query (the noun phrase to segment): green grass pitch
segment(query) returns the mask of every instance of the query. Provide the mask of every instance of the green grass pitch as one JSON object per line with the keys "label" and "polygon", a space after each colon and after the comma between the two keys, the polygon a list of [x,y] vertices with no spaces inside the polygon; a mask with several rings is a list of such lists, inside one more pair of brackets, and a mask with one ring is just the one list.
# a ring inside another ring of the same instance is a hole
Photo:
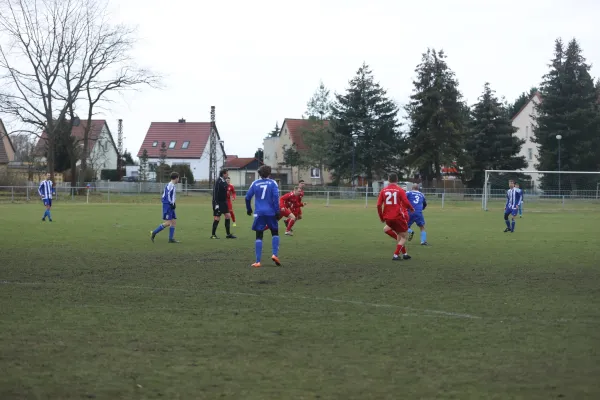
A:
{"label": "green grass pitch", "polygon": [[167,244],[168,232],[163,230],[153,245],[148,234],[160,221],[158,198],[113,197],[110,205],[57,201],[53,209],[54,223],[41,223],[42,204],[0,204],[0,399],[491,399],[600,399],[600,205],[591,203],[565,212],[555,205],[527,207],[513,234],[505,234],[500,201],[484,213],[478,203],[432,203],[426,211],[430,247],[418,246],[418,231],[408,248],[413,260],[392,262],[394,242],[383,233],[373,204],[334,201],[329,208],[316,200],[305,208],[305,218],[296,225],[294,237],[281,237],[281,269],[270,263],[270,234],[266,234],[263,269],[248,268],[254,258],[254,236],[240,200],[236,203],[238,240],[225,240],[223,223],[218,227],[222,240],[209,240],[212,215],[205,198],[189,197],[178,199],[177,244]]}

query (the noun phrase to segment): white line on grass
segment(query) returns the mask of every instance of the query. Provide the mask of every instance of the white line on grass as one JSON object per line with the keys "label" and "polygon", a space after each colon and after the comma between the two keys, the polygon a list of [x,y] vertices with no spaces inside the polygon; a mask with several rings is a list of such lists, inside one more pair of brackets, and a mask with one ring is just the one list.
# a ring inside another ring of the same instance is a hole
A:
{"label": "white line on grass", "polygon": [[287,299],[299,299],[324,302],[332,302],[379,308],[387,308],[400,309],[414,313],[432,314],[442,316],[469,319],[480,319],[483,317],[468,314],[426,309],[416,309],[411,307],[387,304],[371,303],[358,300],[346,300],[330,298],[303,296],[292,296],[277,294],[262,294],[216,290],[201,290],[177,288],[152,287],[144,286],[136,286],[108,285],[92,283],[83,283],[79,284],[61,283],[35,282],[20,282],[0,281],[0,284],[11,285],[44,286],[84,286],[105,287],[115,289],[147,290],[154,291],[167,291],[220,294],[240,296],[265,297],[273,297]]}

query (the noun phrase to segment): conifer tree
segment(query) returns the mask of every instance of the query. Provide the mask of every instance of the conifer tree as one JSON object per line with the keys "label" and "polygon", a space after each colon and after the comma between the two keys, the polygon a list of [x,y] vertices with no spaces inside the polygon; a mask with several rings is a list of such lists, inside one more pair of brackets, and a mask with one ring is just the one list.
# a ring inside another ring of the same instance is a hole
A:
{"label": "conifer tree", "polygon": [[335,95],[335,99],[331,107],[331,117],[332,133],[329,160],[335,179],[351,177],[353,164],[353,134],[358,135],[357,143],[355,151],[355,175],[363,174],[371,185],[374,178],[382,175],[398,164],[398,159],[402,149],[402,138],[398,129],[400,125],[397,119],[398,108],[394,102],[387,97],[386,91],[374,79],[373,74],[368,65],[364,63],[357,72],[355,77],[351,79],[345,93]]}
{"label": "conifer tree", "polygon": [[513,127],[509,116],[509,112],[496,96],[494,91],[490,87],[489,83],[485,83],[484,90],[477,103],[472,107],[465,147],[470,159],[469,167],[471,178],[468,182],[469,187],[483,188],[486,169],[516,170],[525,168],[527,164],[524,156],[518,156],[524,141],[514,135],[517,129]]}
{"label": "conifer tree", "polygon": [[446,56],[443,50],[428,49],[422,56],[422,62],[416,67],[417,79],[413,82],[414,87],[410,102],[405,108],[409,119],[408,142],[409,155],[406,163],[419,172],[423,181],[429,181],[434,178],[441,179],[441,169],[443,165],[451,165],[456,162],[461,166],[465,161],[465,153],[463,149],[465,133],[465,108],[454,72],[449,68],[446,62]]}
{"label": "conifer tree", "polygon": [[[575,39],[571,40],[566,49],[561,39],[557,39],[555,43],[554,58],[550,66],[550,70],[544,77],[540,90],[542,101],[536,107],[537,113],[533,139],[540,149],[537,170],[558,171],[559,140],[555,137],[561,134],[560,147],[560,162],[562,171],[600,171],[600,118],[597,89],[589,72],[590,68],[582,54],[579,44]],[[563,190],[574,190],[595,187],[598,178],[594,176],[567,175],[560,177]],[[543,189],[556,190],[559,185],[559,176],[555,174],[546,174],[541,181]]]}

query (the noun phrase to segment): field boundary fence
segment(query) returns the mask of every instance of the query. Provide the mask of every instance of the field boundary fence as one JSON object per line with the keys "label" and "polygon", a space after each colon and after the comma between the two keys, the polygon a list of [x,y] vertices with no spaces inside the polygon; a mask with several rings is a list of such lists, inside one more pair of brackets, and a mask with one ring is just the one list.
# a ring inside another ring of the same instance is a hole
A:
{"label": "field boundary fence", "polygon": [[[97,203],[116,203],[159,202],[165,183],[113,182],[108,184],[73,187],[69,185],[59,185],[55,187],[56,193],[52,198],[57,202]],[[484,194],[482,189],[469,189],[465,188],[449,189],[424,188],[420,191],[426,196],[428,204],[435,204],[442,208],[449,203],[462,205],[475,204],[497,207],[502,207],[506,198],[506,189],[490,189]],[[333,206],[337,203],[361,204],[366,207],[375,206],[379,191],[366,186],[353,188],[341,187],[305,187],[305,202],[315,201],[326,206]],[[600,207],[600,190],[579,190],[554,194],[530,189],[525,198],[525,203],[531,206],[535,204],[557,206],[567,208],[571,205],[588,204]],[[40,201],[37,184],[22,186],[0,186],[0,203],[19,203]],[[199,202],[208,202],[212,197],[212,190],[208,188],[197,188],[179,183],[177,190],[177,199],[188,199],[193,202],[196,197]],[[247,194],[247,188],[236,189],[238,203]],[[281,193],[288,192],[282,188]]]}

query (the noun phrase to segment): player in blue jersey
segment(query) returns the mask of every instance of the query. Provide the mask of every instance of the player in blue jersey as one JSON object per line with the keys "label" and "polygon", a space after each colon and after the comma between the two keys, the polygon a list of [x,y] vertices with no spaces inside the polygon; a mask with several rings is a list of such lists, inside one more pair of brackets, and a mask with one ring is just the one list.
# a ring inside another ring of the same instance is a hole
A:
{"label": "player in blue jersey", "polygon": [[423,211],[427,206],[426,198],[425,198],[424,194],[419,191],[419,185],[415,183],[412,187],[412,190],[407,192],[407,197],[409,201],[410,201],[414,208],[414,212],[409,212],[408,233],[409,233],[408,240],[411,241],[414,235],[414,231],[410,228],[414,222],[420,229],[421,233],[421,245],[425,246],[429,245],[426,239],[425,220],[424,221]]}
{"label": "player in blue jersey", "polygon": [[153,243],[157,234],[169,226],[169,243],[180,243],[174,237],[176,222],[176,215],[175,211],[176,207],[176,185],[179,181],[179,174],[176,172],[172,172],[170,176],[171,180],[165,187],[161,200],[162,204],[162,215],[163,223],[158,226],[155,230],[151,232],[151,239]]}
{"label": "player in blue jersey", "polygon": [[519,191],[520,195],[520,202],[518,208],[518,212],[519,218],[522,218],[523,208],[524,191],[520,187],[519,183],[517,181],[515,184],[515,188]]}
{"label": "player in blue jersey", "polygon": [[[518,208],[521,200],[521,195],[517,188],[515,188],[515,183],[512,179],[509,182],[509,189],[507,192],[507,200],[504,213],[504,219],[506,224],[506,228],[503,232],[514,232],[516,222],[515,218],[518,212]],[[511,222],[508,218],[510,214],[513,217]]]}
{"label": "player in blue jersey", "polygon": [[50,211],[52,206],[52,195],[55,194],[55,190],[53,187],[53,183],[51,179],[51,175],[52,174],[48,173],[45,180],[41,181],[38,190],[40,196],[46,209],[43,215],[42,221],[45,221],[47,216],[50,222],[53,222]]}
{"label": "player in blue jersey", "polygon": [[278,255],[280,239],[278,228],[278,221],[280,216],[279,201],[279,192],[277,184],[274,180],[269,179],[271,172],[271,166],[263,165],[257,170],[260,178],[252,183],[245,197],[247,212],[249,216],[253,214],[251,202],[252,198],[255,198],[254,202],[255,208],[252,230],[256,232],[255,250],[256,256],[256,262],[252,264],[252,267],[257,268],[261,267],[261,260],[264,230],[268,226],[272,235],[272,260],[277,266],[281,266]]}

